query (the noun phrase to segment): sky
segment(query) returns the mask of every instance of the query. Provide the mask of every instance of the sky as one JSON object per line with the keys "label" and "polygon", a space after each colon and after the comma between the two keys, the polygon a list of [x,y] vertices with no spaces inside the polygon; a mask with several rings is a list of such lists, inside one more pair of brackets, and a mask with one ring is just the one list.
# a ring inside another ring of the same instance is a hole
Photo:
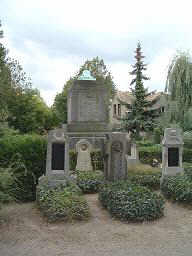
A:
{"label": "sky", "polygon": [[116,1],[112,0],[96,0],[98,1],[76,0],[0,0],[0,18],[5,37],[1,40],[5,47],[9,49],[9,56],[18,60],[22,66],[27,75],[31,77],[34,88],[38,88],[45,102],[50,106],[53,102],[56,94],[61,92],[66,81],[77,72],[87,59],[91,59],[97,56],[103,59],[109,71],[111,72],[118,89],[124,91],[129,90],[129,85],[132,78],[129,74],[135,61],[134,56],[137,43],[141,42],[142,50],[145,57],[144,61],[148,65],[146,73],[151,79],[145,82],[145,87],[149,87],[149,91],[163,91],[165,87],[166,78],[168,67],[172,59],[178,50],[183,51],[191,51],[192,45],[192,20],[191,16],[192,4],[190,0],[163,0],[159,1],[151,0],[141,1],[120,0]]}

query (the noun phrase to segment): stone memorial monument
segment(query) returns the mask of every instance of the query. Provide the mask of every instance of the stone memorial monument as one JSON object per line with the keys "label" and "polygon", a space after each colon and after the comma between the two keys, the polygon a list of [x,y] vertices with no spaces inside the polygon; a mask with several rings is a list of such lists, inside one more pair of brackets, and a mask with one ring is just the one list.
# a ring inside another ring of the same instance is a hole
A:
{"label": "stone memorial monument", "polygon": [[108,180],[125,179],[127,175],[127,165],[125,156],[127,153],[127,133],[116,133],[112,132],[109,122],[109,97],[107,88],[93,77],[88,70],[84,70],[82,74],[74,81],[68,92],[68,97],[67,101],[68,107],[68,122],[60,129],[56,129],[49,132],[48,139],[47,153],[46,172],[46,176],[52,185],[63,183],[71,176],[70,172],[75,170],[70,170],[69,161],[69,150],[76,150],[78,152],[76,170],[85,171],[92,171],[90,152],[93,150],[98,150],[103,153],[105,176]]}
{"label": "stone memorial monument", "polygon": [[89,141],[85,139],[81,139],[76,145],[77,158],[77,162],[76,169],[78,171],[92,171],[93,169],[91,162],[91,157],[90,152],[91,154],[92,147]]}
{"label": "stone memorial monument", "polygon": [[170,128],[166,128],[164,133],[164,137],[162,141],[163,150],[162,151],[162,176],[161,180],[162,180],[167,176],[173,176],[175,175],[183,172],[182,163],[183,142],[183,140],[180,129]]}

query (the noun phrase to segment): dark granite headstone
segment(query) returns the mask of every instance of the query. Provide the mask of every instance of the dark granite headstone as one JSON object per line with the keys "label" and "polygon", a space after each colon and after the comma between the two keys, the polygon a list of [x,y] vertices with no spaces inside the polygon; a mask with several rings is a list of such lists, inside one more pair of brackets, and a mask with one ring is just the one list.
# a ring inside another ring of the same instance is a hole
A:
{"label": "dark granite headstone", "polygon": [[168,166],[171,167],[175,167],[179,166],[179,148],[168,148]]}
{"label": "dark granite headstone", "polygon": [[63,143],[53,143],[52,146],[52,170],[64,170],[65,154],[65,144]]}

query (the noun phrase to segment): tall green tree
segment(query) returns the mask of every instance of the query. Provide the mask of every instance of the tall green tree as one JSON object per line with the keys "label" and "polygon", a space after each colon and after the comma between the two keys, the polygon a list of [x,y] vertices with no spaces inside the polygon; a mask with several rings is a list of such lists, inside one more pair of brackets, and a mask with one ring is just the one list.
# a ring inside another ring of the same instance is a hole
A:
{"label": "tall green tree", "polygon": [[[56,120],[55,116],[51,109],[47,107],[40,95],[38,89],[33,89],[31,81],[23,70],[22,66],[15,60],[8,57],[8,52],[1,42],[0,45],[0,133],[2,134],[5,129],[12,127],[21,132],[22,133],[32,132],[43,133],[49,129],[55,126]],[[0,38],[4,37],[1,28],[1,23],[0,25]],[[7,124],[10,126],[8,128]]]}
{"label": "tall green tree", "polygon": [[77,73],[67,81],[63,88],[62,92],[57,94],[54,101],[53,108],[54,111],[60,122],[61,123],[66,123],[67,121],[67,96],[68,90],[71,86],[74,80],[78,78],[78,77],[83,71],[84,70],[89,70],[94,77],[96,78],[96,82],[108,88],[109,96],[111,98],[113,97],[115,93],[116,87],[115,83],[113,82],[113,78],[111,74],[107,69],[106,65],[105,65],[103,60],[98,57],[88,60],[82,65]]}
{"label": "tall green tree", "polygon": [[[186,52],[178,52],[173,58],[169,67],[167,77],[165,90],[168,94],[168,108],[167,117],[170,123],[178,123],[181,127],[185,129],[185,125],[189,119],[190,113],[188,113],[192,106],[192,61],[190,55]],[[188,123],[187,125],[186,127],[189,127]]]}
{"label": "tall green tree", "polygon": [[134,76],[130,84],[132,93],[134,97],[132,104],[128,104],[126,105],[129,111],[129,112],[125,118],[123,118],[123,125],[126,131],[130,132],[132,137],[138,140],[140,136],[140,132],[145,131],[152,131],[154,127],[154,118],[156,117],[157,111],[151,109],[152,105],[156,102],[155,100],[151,101],[147,100],[147,96],[149,95],[144,87],[144,81],[149,79],[150,78],[143,74],[143,71],[146,71],[146,64],[143,63],[143,60],[144,56],[142,55],[141,46],[138,42],[137,47],[135,53],[136,53],[135,57],[136,61],[135,65],[133,65],[133,71],[129,74]]}

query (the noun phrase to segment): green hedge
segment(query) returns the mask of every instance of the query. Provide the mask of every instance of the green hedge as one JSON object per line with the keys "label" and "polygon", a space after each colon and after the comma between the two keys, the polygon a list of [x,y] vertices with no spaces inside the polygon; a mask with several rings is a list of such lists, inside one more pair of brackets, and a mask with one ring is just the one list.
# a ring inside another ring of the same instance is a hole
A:
{"label": "green hedge", "polygon": [[7,136],[0,139],[0,166],[4,168],[9,168],[13,175],[14,179],[13,192],[17,200],[24,201],[30,201],[35,200],[36,190],[36,185],[39,177],[45,173],[46,151],[47,143],[46,138],[38,135],[16,135],[14,136]]}
{"label": "green hedge", "polygon": [[128,180],[129,178],[130,182],[135,184],[148,187],[150,189],[156,190],[160,188],[160,182],[161,174],[158,174],[154,175],[128,175]]}
{"label": "green hedge", "polygon": [[120,219],[126,221],[138,221],[153,220],[163,216],[164,206],[165,201],[162,196],[152,192],[145,187],[140,186],[132,184],[128,181],[124,182],[116,182],[111,184],[107,184],[103,186],[99,192],[99,199],[104,207],[106,207],[112,216]]}
{"label": "green hedge", "polygon": [[94,193],[98,192],[100,187],[104,182],[104,176],[102,172],[100,171],[81,171],[77,172],[77,184],[81,189],[84,193]]}
{"label": "green hedge", "polygon": [[165,178],[162,183],[161,185],[161,189],[165,197],[173,200],[176,201],[184,203],[192,203],[192,181],[191,176],[185,175],[176,175],[178,176],[173,176]]}
{"label": "green hedge", "polygon": [[[139,158],[142,163],[148,164],[152,165],[153,161],[153,159],[157,159],[159,161],[157,162],[162,162],[162,146],[158,144],[155,144],[157,145],[143,147],[139,147]],[[188,146],[184,146],[183,153],[183,161],[186,162],[192,163],[192,149],[187,147]]]}
{"label": "green hedge", "polygon": [[133,169],[128,169],[128,180],[133,183],[139,185],[145,186],[151,189],[155,190],[160,188],[160,185],[161,171],[159,168],[155,168],[148,165],[140,164],[139,164]]}
{"label": "green hedge", "polygon": [[54,188],[50,188],[44,181],[44,184],[38,185],[37,190],[37,202],[40,208],[40,209],[47,218],[49,222],[59,221],[57,220],[63,221],[82,220],[86,220],[90,215],[88,204],[81,194],[82,194],[81,190],[77,186],[73,184],[68,182],[66,186],[60,185]]}

